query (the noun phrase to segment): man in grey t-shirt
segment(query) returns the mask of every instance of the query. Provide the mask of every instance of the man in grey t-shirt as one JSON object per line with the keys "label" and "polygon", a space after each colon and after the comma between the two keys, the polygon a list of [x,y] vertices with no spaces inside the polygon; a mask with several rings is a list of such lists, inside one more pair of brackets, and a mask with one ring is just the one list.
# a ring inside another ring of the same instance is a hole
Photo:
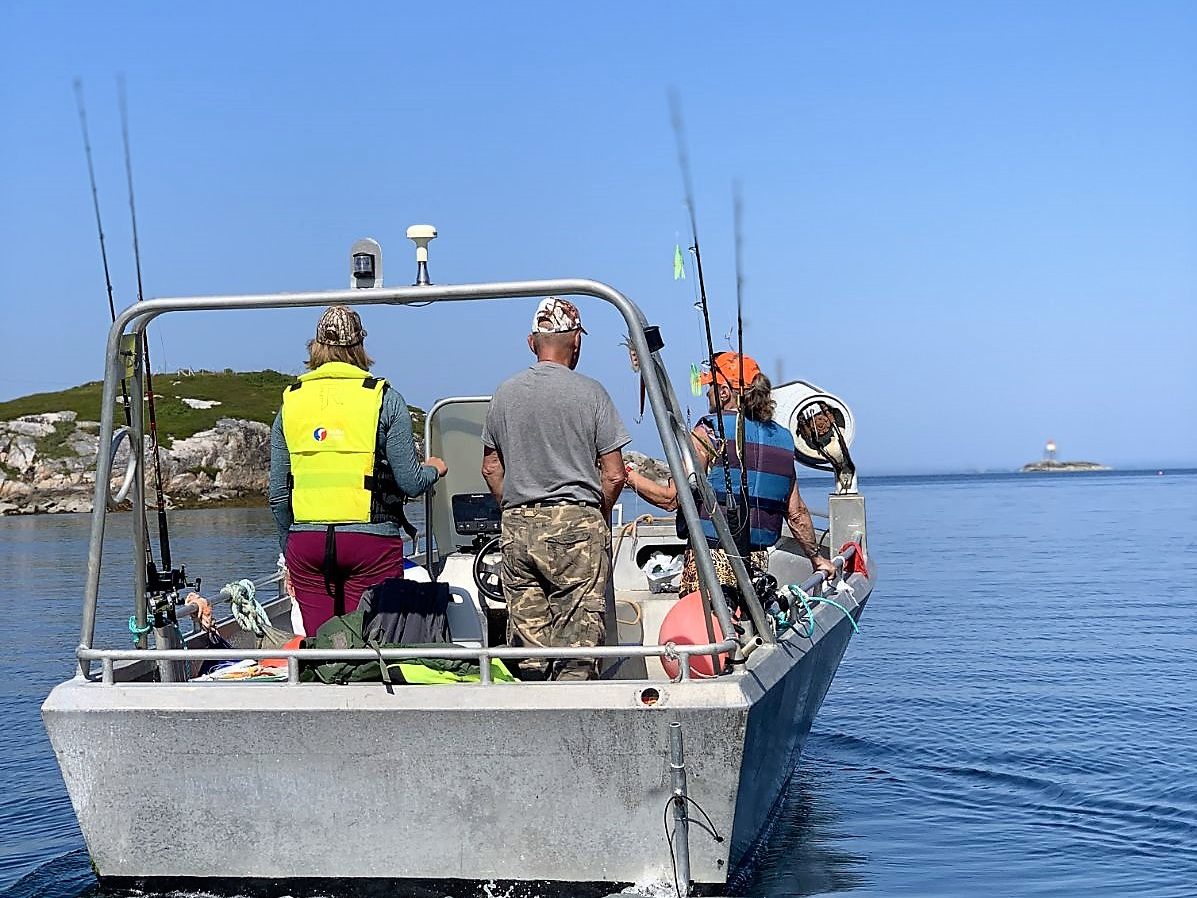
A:
{"label": "man in grey t-shirt", "polygon": [[[575,372],[584,332],[577,307],[565,300],[548,296],[537,308],[528,342],[538,364],[502,382],[492,398],[483,432],[482,474],[502,508],[502,581],[508,608],[508,643],[517,646],[596,646],[604,639],[604,597],[611,570],[609,514],[626,480],[621,448],[631,440],[606,390],[597,381]],[[591,679],[598,675],[595,659],[544,660],[528,659],[520,665],[528,678]]]}

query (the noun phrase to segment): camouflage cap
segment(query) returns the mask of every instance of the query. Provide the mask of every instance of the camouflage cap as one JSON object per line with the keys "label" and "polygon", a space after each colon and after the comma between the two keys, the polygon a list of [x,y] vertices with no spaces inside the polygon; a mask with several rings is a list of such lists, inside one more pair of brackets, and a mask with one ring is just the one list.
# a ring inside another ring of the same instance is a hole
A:
{"label": "camouflage cap", "polygon": [[362,343],[367,333],[357,312],[343,304],[328,307],[318,322],[315,338],[316,342],[333,346],[355,346]]}
{"label": "camouflage cap", "polygon": [[554,296],[550,296],[541,301],[533,317],[531,334],[542,333],[550,334],[559,333],[566,333],[578,330],[584,334],[588,333],[582,325],[580,314],[576,306],[570,301]]}

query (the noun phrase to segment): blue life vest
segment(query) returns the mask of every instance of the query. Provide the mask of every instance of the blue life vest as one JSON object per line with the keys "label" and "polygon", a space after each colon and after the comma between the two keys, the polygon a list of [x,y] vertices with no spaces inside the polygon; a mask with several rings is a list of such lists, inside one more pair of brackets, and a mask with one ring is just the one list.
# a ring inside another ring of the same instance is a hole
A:
{"label": "blue life vest", "polygon": [[[778,541],[786,515],[788,497],[796,478],[794,467],[794,442],[787,430],[775,422],[758,422],[741,417],[740,422],[744,429],[744,452],[747,463],[747,483],[750,550],[768,549]],[[726,456],[731,480],[733,501],[740,495],[741,471],[736,445],[737,414],[726,412],[723,416],[724,432],[727,438]],[[708,481],[722,507],[726,508],[727,487],[723,464],[724,453],[717,453],[708,475]],[[719,542],[708,510],[704,506],[700,510],[704,534],[712,547],[719,547]],[[701,422],[710,426],[712,431],[718,432],[712,419],[704,418]]]}

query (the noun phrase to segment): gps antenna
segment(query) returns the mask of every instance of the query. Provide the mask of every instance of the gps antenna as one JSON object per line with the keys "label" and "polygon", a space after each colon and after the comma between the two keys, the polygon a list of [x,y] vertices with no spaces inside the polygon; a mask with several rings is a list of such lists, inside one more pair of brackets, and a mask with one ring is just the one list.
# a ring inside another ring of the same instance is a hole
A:
{"label": "gps antenna", "polygon": [[431,285],[427,266],[428,256],[428,244],[437,237],[437,229],[431,225],[412,225],[407,229],[406,236],[416,244],[417,276],[414,286]]}

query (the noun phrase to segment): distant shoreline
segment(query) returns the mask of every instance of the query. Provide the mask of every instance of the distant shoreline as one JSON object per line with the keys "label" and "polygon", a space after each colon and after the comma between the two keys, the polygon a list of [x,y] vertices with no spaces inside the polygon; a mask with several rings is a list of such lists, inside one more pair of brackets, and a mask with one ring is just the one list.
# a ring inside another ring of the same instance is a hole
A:
{"label": "distant shoreline", "polygon": [[1049,459],[1026,464],[1020,469],[1020,473],[1048,472],[1057,473],[1065,473],[1085,471],[1111,471],[1110,467],[1099,463],[1087,461],[1058,461]]}

